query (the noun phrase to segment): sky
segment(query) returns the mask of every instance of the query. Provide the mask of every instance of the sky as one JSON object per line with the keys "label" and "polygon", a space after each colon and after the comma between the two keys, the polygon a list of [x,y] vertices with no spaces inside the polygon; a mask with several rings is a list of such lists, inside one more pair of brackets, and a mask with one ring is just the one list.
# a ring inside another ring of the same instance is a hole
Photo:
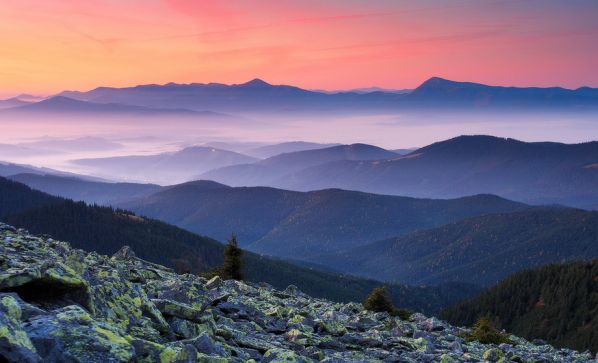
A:
{"label": "sky", "polygon": [[413,88],[431,76],[498,85],[533,86],[598,86],[598,48],[595,43],[598,38],[598,0],[494,0],[413,1],[391,0],[237,0],[223,1],[199,0],[3,0],[0,9],[0,96],[11,96],[21,93],[47,95],[64,90],[86,90],[101,86],[127,86],[139,84],[176,82],[180,83],[203,82],[241,83],[257,77],[275,84],[291,84],[306,88],[332,90],[376,86],[390,88]]}

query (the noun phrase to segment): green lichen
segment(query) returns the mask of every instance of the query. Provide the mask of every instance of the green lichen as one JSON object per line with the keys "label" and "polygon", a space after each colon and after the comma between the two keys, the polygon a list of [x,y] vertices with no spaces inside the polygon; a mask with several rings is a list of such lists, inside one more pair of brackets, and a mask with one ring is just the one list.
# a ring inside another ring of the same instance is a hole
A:
{"label": "green lichen", "polygon": [[172,348],[168,347],[162,351],[159,356],[160,360],[160,363],[170,363],[175,361],[178,352]]}
{"label": "green lichen", "polygon": [[0,299],[0,303],[2,306],[2,308],[9,317],[15,320],[19,320],[21,317],[21,309],[16,299],[15,299],[11,296],[5,296]]}

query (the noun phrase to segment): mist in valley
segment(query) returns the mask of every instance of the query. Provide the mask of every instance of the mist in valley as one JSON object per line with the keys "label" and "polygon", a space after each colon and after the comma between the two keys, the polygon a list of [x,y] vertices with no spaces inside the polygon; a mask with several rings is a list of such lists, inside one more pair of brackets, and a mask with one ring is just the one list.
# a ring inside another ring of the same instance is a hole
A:
{"label": "mist in valley", "polygon": [[207,146],[242,154],[255,147],[293,141],[305,141],[317,143],[365,143],[389,149],[412,149],[461,135],[481,134],[515,138],[524,141],[553,141],[572,143],[591,141],[593,135],[598,135],[598,113],[586,112],[525,113],[507,112],[424,112],[416,112],[369,114],[359,113],[355,115],[325,113],[318,115],[307,113],[235,115],[233,123],[211,118],[105,115],[100,117],[61,115],[0,115],[0,161],[52,168],[117,180],[128,180],[169,184],[190,180],[195,175],[171,175],[171,183],[160,176],[161,170],[154,169],[144,177],[137,175],[132,178],[122,173],[112,173],[75,162],[74,160],[136,155],[150,155],[175,152],[190,146]]}

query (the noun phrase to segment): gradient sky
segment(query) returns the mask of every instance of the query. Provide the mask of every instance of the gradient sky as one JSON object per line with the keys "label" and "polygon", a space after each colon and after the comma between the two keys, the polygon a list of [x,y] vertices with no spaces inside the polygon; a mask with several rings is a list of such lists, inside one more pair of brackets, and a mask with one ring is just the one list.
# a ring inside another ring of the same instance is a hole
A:
{"label": "gradient sky", "polygon": [[239,83],[258,77],[275,84],[292,84],[307,88],[336,89],[375,86],[394,88],[412,88],[431,76],[501,85],[578,87],[583,85],[598,86],[598,0],[449,1],[351,0],[259,0],[250,1],[152,0],[3,0],[0,9],[0,95],[8,96],[20,93],[49,94],[66,89],[86,90],[100,85],[121,86],[150,83],[168,83],[210,82]]}

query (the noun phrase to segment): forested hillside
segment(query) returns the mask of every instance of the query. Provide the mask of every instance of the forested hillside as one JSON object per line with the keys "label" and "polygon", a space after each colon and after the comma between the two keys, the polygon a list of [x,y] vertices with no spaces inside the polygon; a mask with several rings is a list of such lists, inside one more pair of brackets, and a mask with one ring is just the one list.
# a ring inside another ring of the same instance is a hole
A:
{"label": "forested hillside", "polygon": [[[74,202],[42,193],[15,182],[3,180],[0,186],[0,206],[16,205],[7,203],[17,196],[34,207],[14,213],[5,207],[4,216],[0,216],[0,220],[39,234],[48,234],[71,243],[74,247],[106,254],[113,254],[124,245],[129,245],[139,257],[174,268],[181,272],[205,272],[221,264],[224,246],[211,238],[200,236],[171,225],[151,219],[139,217],[128,211],[97,206],[88,206],[82,202]],[[324,297],[338,301],[362,301],[374,287],[381,285],[378,281],[343,275],[295,265],[291,263],[246,252],[244,261],[247,276],[250,281],[267,282],[280,289],[292,284],[315,296]],[[390,284],[389,289],[394,302],[398,306],[429,312],[433,312],[474,294],[479,290],[467,284],[447,284],[436,287],[418,287]]]}
{"label": "forested hillside", "polygon": [[161,220],[195,232],[208,235],[220,240],[226,239],[232,230],[238,234],[242,246],[251,250],[268,255],[307,260],[314,254],[336,251],[399,235],[456,221],[467,217],[525,209],[526,205],[490,195],[480,195],[446,200],[424,199],[372,194],[345,190],[331,189],[303,193],[264,187],[232,187],[208,181],[195,181],[165,188],[142,198],[120,205],[141,215]]}
{"label": "forested hillside", "polygon": [[540,338],[558,346],[563,346],[581,350],[591,349],[594,353],[598,353],[598,258],[588,262],[577,262],[565,264],[556,264],[522,272],[512,276],[474,298],[442,312],[441,316],[453,323],[471,325],[480,317],[488,316],[500,327],[514,334],[523,336],[529,339]]}
{"label": "forested hillside", "polygon": [[411,284],[434,284],[456,281],[476,284],[489,287],[510,275],[523,269],[541,266],[545,264],[598,257],[598,213],[578,209],[557,207],[535,207],[524,210],[507,213],[490,214],[466,219],[439,227],[420,231],[337,253],[314,258],[314,262],[324,263],[333,268],[372,278]]}
{"label": "forested hillside", "polygon": [[32,189],[26,185],[9,180],[3,177],[0,177],[0,217],[9,213],[17,213],[32,208],[53,203],[58,203],[62,201],[62,198],[55,197],[39,191]]}

